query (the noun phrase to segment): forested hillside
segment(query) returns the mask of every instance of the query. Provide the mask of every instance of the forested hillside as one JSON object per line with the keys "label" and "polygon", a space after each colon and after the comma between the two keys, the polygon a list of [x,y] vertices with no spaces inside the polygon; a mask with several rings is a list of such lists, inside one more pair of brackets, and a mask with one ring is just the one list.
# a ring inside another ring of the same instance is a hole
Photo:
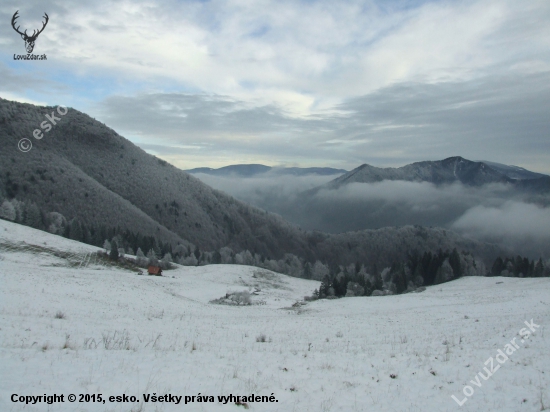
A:
{"label": "forested hillside", "polygon": [[[502,252],[498,247],[469,240],[449,231],[409,226],[331,235],[318,232],[307,232],[285,221],[277,215],[252,207],[206,185],[194,177],[147,153],[103,124],[70,107],[66,115],[55,114],[60,120],[39,140],[32,137],[34,132],[56,109],[0,100],[0,215],[4,218],[98,245],[116,235],[122,247],[133,249],[155,247],[163,254],[169,252],[182,259],[195,257],[198,264],[202,257],[204,263],[224,261],[261,265],[298,276],[304,275],[306,264],[314,265],[317,261],[327,266],[357,264],[389,266],[397,260],[405,259],[408,253],[458,249],[488,263]],[[28,137],[34,146],[26,153],[18,151],[18,140]]]}

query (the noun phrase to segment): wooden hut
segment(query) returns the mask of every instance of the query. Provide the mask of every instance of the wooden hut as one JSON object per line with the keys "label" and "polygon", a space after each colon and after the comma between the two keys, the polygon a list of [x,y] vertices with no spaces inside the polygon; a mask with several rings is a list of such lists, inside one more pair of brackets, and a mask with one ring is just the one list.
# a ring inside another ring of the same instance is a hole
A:
{"label": "wooden hut", "polygon": [[148,266],[148,274],[151,275],[162,276],[162,268],[158,266],[155,266],[152,265]]}

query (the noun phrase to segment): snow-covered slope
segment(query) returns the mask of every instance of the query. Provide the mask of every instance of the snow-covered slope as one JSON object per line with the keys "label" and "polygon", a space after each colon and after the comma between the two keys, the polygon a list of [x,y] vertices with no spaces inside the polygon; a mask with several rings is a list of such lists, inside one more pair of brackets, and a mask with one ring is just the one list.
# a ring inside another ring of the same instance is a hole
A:
{"label": "snow-covered slope", "polygon": [[[248,403],[251,411],[541,411],[541,403],[550,407],[550,339],[546,330],[550,321],[550,279],[468,278],[426,289],[422,294],[318,301],[295,307],[291,305],[318,286],[318,282],[296,279],[251,267],[217,265],[193,268],[179,267],[160,277],[143,276],[103,264],[92,257],[96,248],[0,220],[0,411],[219,411],[244,410],[233,402],[219,404],[217,395],[273,395],[278,403]],[[479,378],[486,362],[515,337],[519,347],[488,381]],[[208,303],[228,292],[260,289],[253,305],[238,307]],[[11,402],[12,395],[46,395],[65,394],[65,403],[28,405]],[[101,394],[106,403],[68,403],[68,394]],[[180,404],[143,402],[143,394],[184,396]],[[519,332],[531,318],[539,326],[531,338],[520,344]],[[110,403],[108,397],[122,395],[137,396],[138,403]],[[182,405],[186,396],[214,396],[214,403],[195,402]],[[475,391],[460,408],[451,396],[463,401],[465,384]]]}

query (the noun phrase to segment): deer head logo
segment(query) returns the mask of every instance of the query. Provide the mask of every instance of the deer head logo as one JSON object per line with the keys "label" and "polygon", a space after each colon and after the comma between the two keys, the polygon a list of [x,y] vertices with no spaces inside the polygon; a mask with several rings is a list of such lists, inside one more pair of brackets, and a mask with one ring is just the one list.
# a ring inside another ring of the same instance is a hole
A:
{"label": "deer head logo", "polygon": [[43,31],[47,24],[49,20],[48,16],[45,12],[45,22],[43,23],[43,27],[39,30],[34,30],[31,36],[27,35],[27,30],[24,32],[19,31],[19,26],[15,27],[16,21],[18,17],[18,11],[16,11],[12,18],[11,22],[12,26],[17,33],[21,35],[22,39],[25,41],[25,45],[26,49],[29,54],[33,51],[36,40],[39,34]]}

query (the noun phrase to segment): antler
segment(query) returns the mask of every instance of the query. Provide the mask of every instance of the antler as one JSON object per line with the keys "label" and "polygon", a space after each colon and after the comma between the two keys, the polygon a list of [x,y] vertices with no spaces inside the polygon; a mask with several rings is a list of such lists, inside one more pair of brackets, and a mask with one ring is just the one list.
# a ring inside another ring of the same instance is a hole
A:
{"label": "antler", "polygon": [[47,24],[49,20],[49,17],[46,12],[44,17],[45,19],[42,29],[33,31],[33,35],[29,36],[27,34],[27,29],[23,34],[19,29],[20,26],[15,27],[16,21],[16,20],[19,16],[18,15],[18,11],[15,11],[17,12],[13,15],[11,23],[12,23],[12,26],[16,32],[23,36],[30,39],[34,39],[43,31]]}
{"label": "antler", "polygon": [[47,24],[49,20],[49,17],[46,12],[44,17],[43,15],[44,19],[45,17],[45,22],[43,24],[42,30],[41,28],[38,32],[39,33],[34,34],[34,31],[32,37],[36,37],[43,31]]}
{"label": "antler", "polygon": [[16,29],[15,24],[16,24],[16,20],[19,16],[18,15],[18,11],[16,11],[13,16],[11,22],[13,29],[18,33],[23,36],[24,35],[26,35],[26,30],[25,33],[20,32],[19,29],[20,26],[19,25]]}

